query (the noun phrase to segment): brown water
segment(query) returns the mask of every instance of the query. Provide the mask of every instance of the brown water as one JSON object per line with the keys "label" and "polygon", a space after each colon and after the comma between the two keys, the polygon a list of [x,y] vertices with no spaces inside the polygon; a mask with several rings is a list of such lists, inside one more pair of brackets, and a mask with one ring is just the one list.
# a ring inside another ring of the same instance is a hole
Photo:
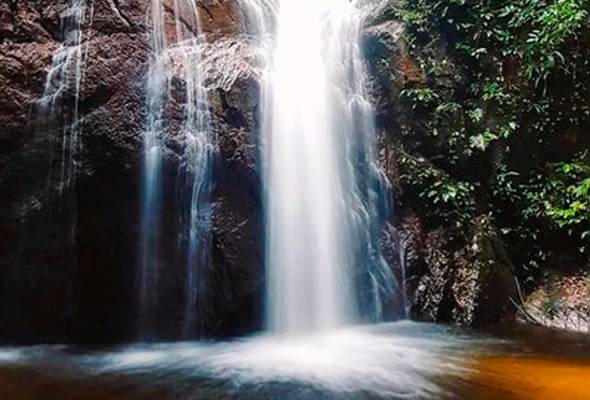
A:
{"label": "brown water", "polygon": [[507,399],[530,400],[575,400],[590,399],[590,336],[530,327],[520,327],[518,328],[508,328],[499,334],[512,340],[510,344],[511,352],[500,354],[490,354],[474,359],[474,368],[477,372],[474,379],[474,386],[462,397],[483,400]]}
{"label": "brown water", "polygon": [[336,332],[320,336],[289,339],[261,336],[228,343],[190,343],[139,345],[108,349],[92,350],[74,347],[39,346],[30,348],[0,348],[0,400],[186,400],[209,399],[378,399],[571,400],[590,399],[590,337],[528,328],[502,328],[492,336],[467,333],[440,326],[409,323],[400,323]]}

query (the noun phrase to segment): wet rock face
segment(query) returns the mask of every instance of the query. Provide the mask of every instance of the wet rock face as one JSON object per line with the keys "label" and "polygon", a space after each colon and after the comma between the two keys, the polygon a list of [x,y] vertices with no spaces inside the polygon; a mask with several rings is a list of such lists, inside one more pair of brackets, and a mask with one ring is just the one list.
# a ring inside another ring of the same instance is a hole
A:
{"label": "wet rock face", "polygon": [[202,30],[211,35],[219,36],[236,35],[243,31],[243,16],[238,1],[203,0],[197,3],[201,17],[200,21],[202,25]]}
{"label": "wet rock face", "polygon": [[406,280],[404,285],[413,318],[429,322],[444,322],[466,326],[485,326],[506,319],[512,314],[513,308],[510,299],[516,299],[516,289],[513,277],[512,265],[505,252],[504,246],[487,217],[483,216],[479,217],[473,230],[469,232],[440,228],[429,231],[416,215],[409,214],[402,218],[399,228],[400,234],[401,261],[405,269]]}
{"label": "wet rock face", "polygon": [[0,339],[25,341],[60,340],[97,333],[106,339],[124,336],[131,328],[127,323],[131,319],[133,304],[128,283],[133,281],[133,266],[135,262],[132,252],[136,234],[138,201],[137,197],[144,100],[142,77],[145,73],[148,52],[143,2],[129,1],[119,7],[118,2],[107,1],[95,2],[93,12],[87,11],[83,25],[87,59],[80,91],[80,150],[75,159],[79,177],[73,187],[61,188],[59,182],[63,124],[71,110],[75,94],[69,81],[50,116],[41,110],[41,100],[47,75],[64,36],[59,22],[67,10],[66,2],[2,2],[0,9],[1,40],[0,45],[0,142],[0,185],[2,189],[0,200],[1,242],[0,273],[3,278],[0,293]]}
{"label": "wet rock face", "polygon": [[[218,142],[219,154],[214,168],[213,215],[213,240],[210,290],[213,295],[208,297],[211,301],[209,309],[209,333],[220,335],[231,335],[260,328],[262,323],[264,290],[263,241],[264,236],[261,193],[261,183],[256,160],[259,100],[260,87],[257,79],[246,70],[230,85],[222,78],[219,87],[214,88],[210,94],[211,105],[214,111],[214,132]],[[236,61],[244,62],[241,57]]]}
{"label": "wet rock face", "polygon": [[[70,187],[62,187],[59,182],[62,130],[74,103],[73,85],[68,84],[60,99],[60,108],[50,122],[40,118],[39,103],[53,56],[63,40],[59,17],[67,10],[67,2],[8,1],[0,4],[0,235],[0,340],[32,342],[74,340],[128,340],[136,335],[136,271],[141,209],[140,188],[143,158],[143,136],[146,118],[146,77],[150,60],[150,38],[147,24],[150,2],[146,0],[95,0],[85,14],[82,24],[85,59],[79,97],[80,121],[80,147],[74,158],[78,177]],[[252,51],[234,35],[242,28],[237,2],[203,1],[198,3],[203,29],[209,37],[211,70],[220,62],[243,66],[227,80],[213,77],[209,83],[214,130],[220,144],[215,163],[215,186],[213,196],[212,264],[209,273],[211,302],[207,306],[203,324],[212,335],[230,335],[252,329],[258,325],[262,287],[260,185],[255,163],[255,140],[258,87],[255,74],[250,67]],[[182,301],[182,286],[174,256],[162,260],[162,268],[168,268],[171,278],[164,282],[163,309],[171,315],[163,320],[162,333],[173,338],[178,321],[173,321]],[[173,185],[178,173],[176,150],[171,141],[163,169],[166,196],[173,197],[176,191]],[[162,228],[161,236],[164,248],[173,248],[178,237],[168,228]],[[162,218],[173,226],[176,213],[170,200]],[[195,28],[195,21],[187,19],[184,23]],[[172,5],[165,3],[166,12],[170,14]],[[224,50],[224,57],[214,56]]]}

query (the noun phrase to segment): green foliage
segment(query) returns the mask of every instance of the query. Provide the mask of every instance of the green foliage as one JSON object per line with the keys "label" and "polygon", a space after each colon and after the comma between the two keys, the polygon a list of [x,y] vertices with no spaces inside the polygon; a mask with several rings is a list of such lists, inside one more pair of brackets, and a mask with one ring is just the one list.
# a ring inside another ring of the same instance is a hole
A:
{"label": "green foliage", "polygon": [[417,88],[406,89],[401,92],[399,96],[406,97],[412,101],[414,109],[415,108],[420,105],[426,106],[436,104],[439,100],[439,94],[432,89],[427,87]]}
{"label": "green foliage", "polygon": [[590,251],[590,169],[587,133],[590,121],[590,0],[405,0],[396,9],[396,18],[404,20],[408,25],[410,51],[426,75],[425,81],[409,83],[401,93],[402,99],[407,100],[414,114],[403,131],[413,133],[405,139],[407,153],[422,154],[430,163],[408,156],[402,162],[403,184],[416,194],[417,202],[424,202],[424,210],[432,223],[447,224],[454,222],[469,223],[476,208],[491,215],[509,243],[518,243],[512,254],[522,268],[519,272],[528,277],[530,271],[559,256],[553,242],[567,241],[576,251],[577,262],[587,262]]}
{"label": "green foliage", "polygon": [[569,162],[561,162],[550,164],[544,172],[536,176],[534,180],[525,190],[530,206],[523,211],[526,217],[530,216],[547,219],[555,229],[565,230],[570,236],[574,236],[580,240],[580,251],[586,253],[590,252],[590,159],[588,151]]}
{"label": "green foliage", "polygon": [[565,66],[565,57],[561,49],[566,40],[575,34],[587,17],[588,0],[511,0],[488,1],[484,0],[450,0],[446,1],[430,0],[415,0],[406,2],[400,17],[417,32],[432,32],[437,28],[452,28],[461,33],[461,39],[456,43],[456,47],[468,57],[479,60],[495,53],[504,57],[512,56],[522,61],[522,71],[528,79],[544,80],[556,65]]}
{"label": "green foliage", "polygon": [[474,186],[468,182],[456,181],[452,179],[442,171],[422,160],[403,154],[399,160],[402,173],[400,177],[402,184],[413,188],[419,201],[423,207],[425,214],[431,218],[431,222],[436,223],[447,221],[457,221],[468,225],[475,215]]}
{"label": "green foliage", "polygon": [[589,255],[590,250],[590,159],[588,151],[567,162],[549,163],[527,176],[514,171],[508,171],[505,165],[494,176],[494,181],[491,188],[492,200],[496,207],[501,207],[502,211],[497,213],[503,226],[502,230],[509,241],[519,243],[529,250],[525,262],[529,268],[537,268],[550,257],[550,250],[543,242],[543,238],[565,233],[581,254]]}
{"label": "green foliage", "polygon": [[584,7],[588,4],[586,0],[558,0],[552,3],[548,3],[544,1],[536,1],[526,0],[521,2],[528,7],[521,10],[527,13],[514,12],[514,5],[509,8],[517,18],[516,22],[525,21],[530,28],[527,33],[526,41],[522,49],[522,57],[524,61],[527,79],[546,79],[548,75],[556,64],[565,65],[565,57],[560,50],[565,40],[577,30],[588,14]]}

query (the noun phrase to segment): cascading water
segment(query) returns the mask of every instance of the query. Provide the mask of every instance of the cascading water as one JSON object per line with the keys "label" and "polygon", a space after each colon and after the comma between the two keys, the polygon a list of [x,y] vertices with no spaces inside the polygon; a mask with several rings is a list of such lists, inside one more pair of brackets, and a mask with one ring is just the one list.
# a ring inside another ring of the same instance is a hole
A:
{"label": "cascading water", "polygon": [[[63,285],[65,316],[76,312],[74,304],[75,290],[73,285],[77,271],[76,245],[78,229],[76,185],[77,173],[77,158],[82,150],[82,116],[80,108],[80,94],[84,76],[88,48],[83,27],[91,25],[93,14],[93,4],[84,0],[72,0],[66,3],[60,14],[60,30],[61,42],[53,54],[51,65],[46,77],[42,96],[37,102],[36,130],[38,134],[36,140],[45,143],[40,148],[52,149],[45,154],[40,154],[36,162],[48,172],[44,193],[48,212],[40,217],[39,223],[44,224],[43,229],[30,220],[24,229],[51,232],[42,239],[47,243],[58,243],[56,251],[63,259],[68,278],[63,280]],[[36,234],[30,231],[26,236]]]}
{"label": "cascading water", "polygon": [[[214,148],[209,115],[207,94],[200,71],[202,37],[196,4],[193,0],[177,0],[173,2],[173,34],[166,31],[164,4],[159,0],[152,0],[151,7],[153,58],[148,75],[147,126],[145,137],[145,170],[144,174],[141,252],[141,265],[139,277],[139,335],[145,340],[154,336],[158,303],[160,251],[160,237],[162,202],[162,167],[166,140],[174,140],[181,144],[183,151],[179,156],[179,167],[177,187],[180,197],[177,213],[180,221],[179,256],[186,263],[184,297],[184,314],[181,334],[186,338],[194,337],[196,328],[198,291],[204,287],[199,281],[200,270],[208,263],[207,242],[211,213],[208,199],[211,188],[211,161]],[[180,122],[170,120],[168,114],[179,103],[181,111]],[[174,77],[182,81],[183,89],[173,88]]]}
{"label": "cascading water", "polygon": [[[85,0],[71,0],[68,6],[62,13],[60,17],[60,30],[63,37],[60,45],[53,55],[52,64],[46,78],[43,95],[39,102],[39,111],[38,120],[45,128],[61,124],[60,150],[58,186],[61,194],[74,183],[76,172],[75,158],[81,149],[80,98],[80,90],[83,78],[87,48],[83,43],[83,33],[82,25],[87,14],[92,15],[92,6],[88,7]],[[66,96],[69,103],[63,104]]]}
{"label": "cascading water", "polygon": [[[367,81],[360,48],[361,16],[354,4],[344,0],[306,1],[240,0],[247,22],[246,30],[259,41],[259,52],[266,55],[266,72],[262,74],[260,114],[262,159],[266,198],[266,260],[268,272],[267,299],[267,326],[274,332],[299,332],[334,327],[362,320],[380,320],[382,307],[395,292],[395,281],[380,249],[381,236],[389,214],[389,189],[375,162],[375,132],[372,109],[366,97]],[[200,72],[204,46],[202,36],[186,26],[200,26],[195,2],[187,0],[173,2],[173,25],[166,20],[163,2],[153,0],[151,8],[153,56],[148,79],[147,128],[145,138],[145,161],[144,200],[141,250],[142,262],[139,279],[140,331],[143,339],[154,335],[157,316],[160,266],[160,239],[162,204],[162,164],[166,147],[164,142],[176,138],[184,150],[180,158],[178,190],[184,200],[178,211],[181,227],[180,241],[186,265],[183,336],[189,339],[196,328],[198,311],[198,292],[203,290],[200,267],[209,263],[206,248],[211,215],[208,197],[211,189],[210,164],[213,151],[205,79]],[[170,122],[170,108],[173,101],[180,103],[183,113],[181,123]],[[182,100],[174,98],[173,77],[184,82]],[[306,21],[306,30],[299,29],[299,21]]]}
{"label": "cascading water", "polygon": [[275,49],[270,62],[270,84],[265,131],[267,135],[265,139],[267,230],[266,236],[268,280],[267,295],[267,325],[272,332],[295,333],[335,327],[365,318],[375,320],[381,317],[381,305],[387,302],[395,290],[395,280],[379,248],[380,237],[389,215],[389,189],[375,162],[375,132],[372,109],[365,95],[367,82],[360,49],[361,17],[354,4],[346,0],[283,0],[279,2]]}
{"label": "cascading water", "polygon": [[140,249],[141,263],[139,274],[139,334],[142,339],[153,334],[156,308],[159,254],[158,244],[159,219],[161,200],[161,167],[162,151],[161,134],[163,133],[162,114],[163,91],[165,90],[164,69],[161,58],[165,45],[165,39],[163,31],[162,11],[160,1],[153,0],[151,5],[152,43],[153,60],[148,73],[147,98],[147,128],[144,137],[144,168],[142,220]]}
{"label": "cascading water", "polygon": [[209,263],[208,254],[208,242],[211,220],[211,208],[209,197],[211,190],[211,162],[214,151],[208,106],[207,92],[199,73],[200,51],[196,39],[191,39],[186,43],[178,43],[176,51],[180,51],[181,65],[181,74],[185,77],[186,93],[185,113],[181,130],[185,143],[185,149],[182,159],[181,168],[184,172],[184,183],[180,185],[188,192],[182,197],[186,199],[186,214],[184,226],[186,249],[185,311],[182,334],[186,338],[192,338],[196,329],[198,311],[197,304],[199,291],[205,289],[200,280],[203,267]]}

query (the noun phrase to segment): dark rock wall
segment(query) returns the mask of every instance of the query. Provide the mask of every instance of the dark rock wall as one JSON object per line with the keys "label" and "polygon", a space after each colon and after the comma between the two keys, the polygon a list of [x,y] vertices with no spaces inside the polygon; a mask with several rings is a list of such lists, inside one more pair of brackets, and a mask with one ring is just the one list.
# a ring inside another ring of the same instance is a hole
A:
{"label": "dark rock wall", "polygon": [[[77,176],[74,184],[60,192],[58,178],[63,117],[74,101],[74,93],[64,93],[59,117],[50,124],[39,117],[38,101],[41,97],[53,54],[61,42],[60,16],[67,8],[67,2],[8,1],[0,5],[0,257],[0,340],[27,342],[77,340],[130,340],[136,336],[136,272],[141,208],[142,144],[146,116],[145,91],[150,52],[149,0],[130,1],[96,0],[85,16],[83,42],[88,53],[80,92],[81,150],[75,157]],[[202,311],[205,330],[213,335],[231,335],[260,326],[262,287],[260,184],[255,165],[255,137],[258,84],[252,77],[238,77],[231,87],[211,87],[213,124],[220,144],[214,171],[216,185],[213,193],[214,227],[212,235],[212,264],[208,276],[211,300]],[[182,274],[173,250],[176,243],[177,191],[178,165],[172,141],[163,168],[164,211],[161,236],[165,250],[161,267],[164,272],[158,319],[162,338],[178,337],[182,302]],[[235,2],[201,1],[200,6],[205,31],[212,41],[222,38],[228,41],[242,29],[243,20]],[[166,21],[170,21],[171,5],[165,3]]]}
{"label": "dark rock wall", "polygon": [[78,174],[75,184],[59,192],[60,151],[63,122],[60,117],[72,107],[74,94],[69,89],[64,93],[54,121],[48,123],[41,114],[39,103],[53,53],[61,43],[60,15],[66,10],[67,2],[32,2],[16,1],[7,6],[3,3],[1,22],[3,31],[0,55],[0,70],[3,105],[0,109],[2,146],[0,151],[2,195],[0,199],[3,250],[0,259],[2,281],[1,302],[4,308],[0,316],[0,337],[22,340],[62,340],[69,337],[99,337],[107,339],[127,337],[133,328],[133,282],[137,236],[142,137],[144,118],[144,81],[149,53],[144,1],[131,1],[119,6],[115,1],[94,1],[93,13],[86,13],[83,41],[88,52],[79,99],[80,111],[81,151],[75,157]]}

